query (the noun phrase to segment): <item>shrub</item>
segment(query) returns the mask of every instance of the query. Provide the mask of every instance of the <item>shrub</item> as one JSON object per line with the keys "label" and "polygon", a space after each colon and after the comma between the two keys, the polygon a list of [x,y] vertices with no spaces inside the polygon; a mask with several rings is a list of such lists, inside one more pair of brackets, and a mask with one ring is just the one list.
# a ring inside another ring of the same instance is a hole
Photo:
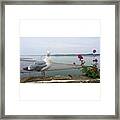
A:
{"label": "shrub", "polygon": [[100,72],[98,68],[97,67],[89,66],[90,67],[86,66],[83,66],[81,70],[82,72],[83,73],[87,76],[95,79],[96,78],[100,78]]}

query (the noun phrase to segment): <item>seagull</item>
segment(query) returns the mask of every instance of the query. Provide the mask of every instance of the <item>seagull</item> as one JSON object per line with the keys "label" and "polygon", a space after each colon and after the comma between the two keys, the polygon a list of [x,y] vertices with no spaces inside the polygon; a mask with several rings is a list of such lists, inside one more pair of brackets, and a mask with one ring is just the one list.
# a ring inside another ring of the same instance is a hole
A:
{"label": "seagull", "polygon": [[40,70],[43,71],[47,70],[51,67],[52,61],[50,55],[50,53],[51,52],[47,51],[47,54],[43,60],[46,66],[45,66]]}

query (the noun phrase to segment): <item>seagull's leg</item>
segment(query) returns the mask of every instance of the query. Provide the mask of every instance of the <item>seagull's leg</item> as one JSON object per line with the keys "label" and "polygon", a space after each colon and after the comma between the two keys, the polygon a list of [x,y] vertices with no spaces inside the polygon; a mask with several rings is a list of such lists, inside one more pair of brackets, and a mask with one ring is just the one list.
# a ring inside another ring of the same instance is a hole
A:
{"label": "seagull's leg", "polygon": [[44,76],[45,78],[45,71],[43,71]]}
{"label": "seagull's leg", "polygon": [[41,71],[41,73],[45,78],[45,71]]}

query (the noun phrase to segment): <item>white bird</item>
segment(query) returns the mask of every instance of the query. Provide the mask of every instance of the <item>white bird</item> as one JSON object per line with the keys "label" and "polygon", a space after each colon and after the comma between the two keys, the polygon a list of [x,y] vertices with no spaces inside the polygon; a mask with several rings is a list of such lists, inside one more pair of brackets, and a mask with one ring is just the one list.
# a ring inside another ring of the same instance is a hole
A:
{"label": "white bird", "polygon": [[50,56],[50,52],[48,51],[47,50],[47,55],[45,57],[43,61],[45,62],[46,66],[41,69],[41,71],[43,71],[47,70],[51,67],[52,61]]}

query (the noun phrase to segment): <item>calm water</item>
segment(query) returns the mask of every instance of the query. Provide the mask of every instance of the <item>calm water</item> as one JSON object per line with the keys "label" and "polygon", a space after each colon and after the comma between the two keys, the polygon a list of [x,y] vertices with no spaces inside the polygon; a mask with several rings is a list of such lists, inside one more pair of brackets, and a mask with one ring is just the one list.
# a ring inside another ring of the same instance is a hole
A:
{"label": "calm water", "polygon": [[[52,61],[55,62],[60,63],[73,64],[75,62],[76,64],[80,64],[79,60],[77,56],[51,56]],[[69,74],[72,75],[79,76],[81,74],[79,69],[71,69],[67,70],[63,70],[47,71],[46,74],[48,76],[59,76],[57,75],[62,76],[68,76]],[[32,72],[27,71],[23,71],[22,69],[21,75],[20,73],[22,79],[22,77],[33,76],[41,76],[41,72],[36,72],[30,71]],[[90,55],[87,55],[83,56],[83,57],[85,61],[85,65],[90,66],[92,62],[93,58],[94,57]],[[40,61],[45,57],[43,56],[21,56],[21,58],[34,58],[36,60]],[[21,60],[20,65],[21,70],[23,67],[27,67],[29,65],[33,63],[30,62],[22,61]],[[100,69],[100,57],[99,55],[95,57],[98,59],[98,65]]]}

